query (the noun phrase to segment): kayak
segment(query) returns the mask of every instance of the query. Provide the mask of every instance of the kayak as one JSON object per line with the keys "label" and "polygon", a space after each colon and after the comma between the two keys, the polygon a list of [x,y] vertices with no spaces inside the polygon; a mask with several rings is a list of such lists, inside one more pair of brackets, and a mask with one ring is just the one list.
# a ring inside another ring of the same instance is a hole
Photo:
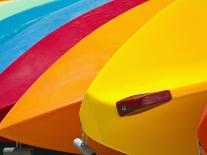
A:
{"label": "kayak", "polygon": [[206,19],[207,13],[207,0],[202,0],[197,3],[193,1],[183,0],[176,0],[149,21],[119,49],[103,68],[92,83],[87,91],[80,109],[80,118],[83,130],[89,137],[102,144],[124,153],[136,155],[147,155],[151,154],[158,155],[198,155],[197,136],[197,127],[202,109],[206,105],[207,91],[207,75],[205,71],[207,66],[207,45],[206,47],[207,25]]}
{"label": "kayak", "polygon": [[[16,61],[0,75],[0,95],[1,101],[0,108],[1,112],[0,119],[2,119],[10,109],[18,100],[32,84],[40,75],[62,55],[66,52],[78,42],[94,30],[100,26],[124,12],[137,5],[143,1],[137,0],[132,0],[126,3],[122,3],[126,0],[115,0],[89,12],[73,20],[46,37],[28,51]],[[85,31],[79,31],[83,29]],[[78,33],[73,34],[77,31]],[[44,56],[47,55],[47,57]]]}
{"label": "kayak", "polygon": [[[102,5],[110,1],[111,0],[96,0],[98,1],[90,0],[82,0],[78,1],[77,0],[72,0],[69,6],[68,6],[56,11],[48,16],[47,16],[41,20],[36,23],[33,24],[16,35],[11,39],[4,44],[0,45],[0,49],[7,49],[0,52],[0,73],[2,72],[19,57],[32,47],[38,42],[45,37],[54,31],[70,21],[89,11]],[[74,2],[76,1],[78,2],[72,4]]]}
{"label": "kayak", "polygon": [[[81,136],[78,112],[83,95],[90,83],[96,75],[97,73],[107,61],[124,42],[148,20],[154,15],[171,2],[171,0],[166,0],[161,2],[158,0],[152,0],[141,4],[141,1],[137,1],[137,6],[102,26],[81,41],[71,49],[64,55],[43,74],[30,88],[22,97],[5,118],[1,124],[0,135],[11,139],[35,146],[69,152],[76,151],[72,145],[72,140],[77,136]],[[114,1],[117,3],[112,3],[120,7],[120,1]],[[128,23],[124,32],[123,27],[124,23]],[[29,129],[31,134],[24,134]],[[54,141],[51,141],[50,135],[53,136]],[[59,126],[63,126],[63,128],[59,128]],[[99,152],[101,151],[96,148]]]}
{"label": "kayak", "polygon": [[57,60],[65,53],[77,43],[89,34],[102,25],[112,19],[131,8],[139,4],[143,0],[132,0],[127,3],[121,3],[126,0],[116,0],[111,2],[97,8],[69,22],[52,33],[43,39],[34,46],[19,58],[3,72],[0,75],[0,100],[1,98],[0,107],[0,121],[9,110],[19,99],[25,92],[33,83],[43,73]]}
{"label": "kayak", "polygon": [[[19,32],[19,29],[22,29],[28,25],[33,23],[34,21],[35,23],[35,17],[37,18],[38,16],[43,15],[44,15],[44,12],[35,12],[35,14],[33,10],[35,10],[37,11],[38,9],[43,7],[43,6],[54,2],[54,0],[50,1],[42,0],[38,1],[38,3],[33,1],[32,2],[31,4],[28,4],[28,2],[24,3],[25,4],[18,5],[19,1],[18,0],[8,1],[0,1],[0,25],[1,29],[0,30],[0,44],[2,44],[6,41],[9,34],[12,35],[11,33],[13,30],[13,34]],[[24,16],[26,12],[28,16]],[[42,11],[44,10],[39,10]],[[12,12],[11,10],[12,8]]]}
{"label": "kayak", "polygon": [[[74,18],[79,15],[83,12],[83,13],[88,11],[94,7],[94,8],[107,2],[106,0],[100,0],[95,2],[83,0],[78,2],[79,3],[75,3],[74,2],[78,0],[72,0],[74,1],[69,1],[64,4],[72,4],[73,2],[75,4],[68,6],[53,13],[45,18],[34,24],[19,34],[2,46],[0,46],[0,49],[8,49],[0,52],[0,64],[1,62],[0,70],[5,67],[10,60],[18,57],[16,56],[19,56],[14,54],[19,54],[21,48],[25,48],[25,45],[32,43],[27,41],[34,41],[35,37],[35,32],[36,34],[36,38],[40,38],[43,34],[40,35],[40,29],[46,36],[45,32],[46,33],[61,25],[63,23],[64,25],[64,22],[68,21],[68,23]],[[8,72],[11,74],[10,70],[5,70],[2,76],[1,74],[0,77],[7,78],[9,83],[8,85],[7,80],[2,80],[0,85],[0,90],[2,91],[0,95],[1,102],[0,103],[0,120],[2,120],[6,114],[16,102],[18,98],[19,93],[13,93],[11,98],[9,100],[9,96],[4,96],[7,91],[11,92],[14,87],[10,87],[13,86],[10,82],[14,82],[13,84],[17,84],[16,86],[18,87],[18,84],[13,77],[11,76],[8,79]],[[70,28],[71,25],[73,28],[75,24],[74,23],[72,24],[68,24],[69,26],[65,27],[65,29]],[[19,40],[23,41],[23,43],[21,44],[15,44],[20,41]],[[24,81],[23,85],[19,85],[19,86],[23,86],[28,81]],[[23,72],[21,72],[21,76],[26,76]],[[15,75],[17,81],[19,75]],[[26,41],[21,38],[21,37],[25,37]],[[59,45],[63,44],[60,40]],[[34,60],[33,55],[32,55],[31,59]],[[56,36],[58,39],[57,35],[54,35],[54,39]],[[27,59],[23,59],[28,63]],[[68,12],[73,12],[69,15]],[[25,68],[22,68],[24,71],[25,72]],[[49,44],[51,43],[49,42],[45,42]],[[43,48],[39,50],[43,50],[45,48]],[[56,55],[59,55],[58,51]],[[33,36],[31,39],[30,35]],[[4,76],[6,73],[7,77]],[[37,44],[41,46],[43,45],[39,44]],[[20,94],[25,92],[20,92]],[[61,1],[61,3],[63,2],[65,1]],[[49,50],[53,50],[55,49],[51,49]],[[84,7],[84,9],[81,8]],[[18,89],[15,90],[18,91]],[[59,19],[57,20],[54,19]],[[10,49],[11,51],[8,50]]]}
{"label": "kayak", "polygon": [[[31,1],[25,0],[11,0],[13,1],[8,0],[8,1],[4,1],[2,2],[6,4],[4,5],[2,5],[0,11],[0,21],[4,20],[4,19],[16,14],[20,13],[28,9],[42,5],[53,1],[55,0],[49,1],[51,0],[29,0]],[[9,3],[7,2],[9,1]]]}
{"label": "kayak", "polygon": [[38,21],[52,12],[53,12],[62,8],[73,3],[77,2],[77,0],[67,1],[69,0],[53,1],[55,0],[48,2],[43,4],[39,6],[35,6],[18,13],[8,17],[1,21],[0,22],[0,28],[1,26],[0,33],[0,45],[7,41],[13,37],[21,31],[31,25]]}
{"label": "kayak", "polygon": [[[1,101],[0,105],[1,115],[5,115],[8,111],[3,109],[6,108],[10,109],[18,100],[33,83],[34,81],[38,79],[41,74],[45,71],[57,60],[72,47],[86,36],[92,32],[97,28],[124,12],[133,7],[139,4],[143,0],[132,0],[127,3],[121,3],[126,0],[116,0],[111,2],[97,8],[69,22],[43,39],[34,46],[24,54],[11,65],[3,72],[0,75],[0,97]],[[1,119],[4,117],[0,117],[0,121]]]}
{"label": "kayak", "polygon": [[199,151],[207,152],[207,135],[206,137],[207,129],[207,106],[205,106],[204,110],[201,116],[198,128],[198,139],[200,144],[200,148],[201,150]]}

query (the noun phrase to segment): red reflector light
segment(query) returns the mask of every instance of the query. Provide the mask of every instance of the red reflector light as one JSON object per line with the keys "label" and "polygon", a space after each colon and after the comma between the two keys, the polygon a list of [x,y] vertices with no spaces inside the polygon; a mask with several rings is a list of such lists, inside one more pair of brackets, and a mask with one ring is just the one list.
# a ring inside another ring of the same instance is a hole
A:
{"label": "red reflector light", "polygon": [[140,113],[153,108],[171,100],[172,98],[171,94],[169,90],[165,90],[165,91],[156,92],[154,93],[142,94],[131,96],[117,102],[116,104],[119,115],[122,116],[131,115],[135,114]]}

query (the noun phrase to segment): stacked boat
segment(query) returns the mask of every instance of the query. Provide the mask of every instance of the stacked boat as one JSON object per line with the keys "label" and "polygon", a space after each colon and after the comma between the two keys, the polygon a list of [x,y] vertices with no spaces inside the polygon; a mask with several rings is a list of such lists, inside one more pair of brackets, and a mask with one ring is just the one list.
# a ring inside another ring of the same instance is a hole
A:
{"label": "stacked boat", "polygon": [[0,121],[0,134],[2,141],[6,139],[15,143],[70,153],[82,154],[119,155],[123,154],[136,155],[195,155],[207,151],[207,142],[206,109],[201,117],[203,109],[207,103],[207,75],[205,71],[207,64],[207,49],[206,44],[207,28],[207,1],[203,0],[199,2],[184,0],[69,0],[42,0],[29,2],[25,0],[15,0],[8,2],[0,2]]}

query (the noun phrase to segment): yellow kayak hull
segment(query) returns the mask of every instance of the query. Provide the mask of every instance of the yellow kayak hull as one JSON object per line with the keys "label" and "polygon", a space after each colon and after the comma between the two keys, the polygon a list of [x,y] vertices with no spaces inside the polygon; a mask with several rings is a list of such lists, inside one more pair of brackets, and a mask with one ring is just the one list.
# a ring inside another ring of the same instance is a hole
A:
{"label": "yellow kayak hull", "polygon": [[[85,38],[64,55],[41,76],[23,96],[12,109],[0,124],[0,135],[2,136],[22,143],[61,151],[79,153],[72,145],[72,140],[77,137],[81,137],[79,114],[79,108],[85,92],[96,75],[108,60],[128,38],[134,34],[138,29],[142,27],[144,23],[150,19],[158,12],[172,2],[172,0],[150,0],[134,8],[123,14],[101,27]],[[89,140],[89,143],[96,149],[99,154],[115,155],[120,153],[104,147],[99,144]]]}
{"label": "yellow kayak hull", "polygon": [[[149,21],[133,36],[122,46],[99,73],[87,91],[80,110],[80,117],[84,132],[98,142],[119,151],[132,155],[196,155],[198,154],[197,139],[197,127],[202,110],[207,101],[207,51],[206,41],[207,31],[207,23],[206,19],[207,15],[207,0],[202,0],[198,3],[194,1],[184,0],[176,0]],[[130,115],[120,116],[118,107],[118,103],[125,101],[126,105],[122,110],[127,110],[129,103],[129,97],[136,95],[143,99],[147,102],[150,101],[150,93],[160,92],[168,89],[172,98],[171,100],[153,108],[141,112],[131,113]]]}

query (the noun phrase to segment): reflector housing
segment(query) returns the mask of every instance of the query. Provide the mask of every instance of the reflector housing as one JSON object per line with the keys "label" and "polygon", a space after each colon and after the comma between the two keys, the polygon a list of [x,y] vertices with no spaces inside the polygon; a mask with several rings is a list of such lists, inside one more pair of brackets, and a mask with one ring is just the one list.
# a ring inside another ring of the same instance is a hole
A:
{"label": "reflector housing", "polygon": [[153,93],[142,94],[131,96],[119,101],[116,103],[117,109],[118,112],[120,116],[132,115],[135,114],[140,113],[158,106],[171,100],[172,98],[171,94],[169,90],[164,90],[166,91],[162,91]]}

